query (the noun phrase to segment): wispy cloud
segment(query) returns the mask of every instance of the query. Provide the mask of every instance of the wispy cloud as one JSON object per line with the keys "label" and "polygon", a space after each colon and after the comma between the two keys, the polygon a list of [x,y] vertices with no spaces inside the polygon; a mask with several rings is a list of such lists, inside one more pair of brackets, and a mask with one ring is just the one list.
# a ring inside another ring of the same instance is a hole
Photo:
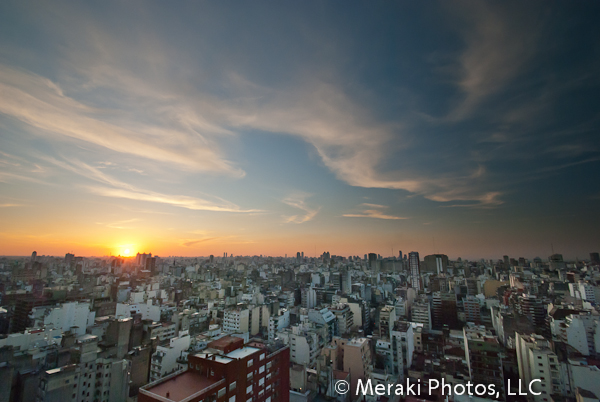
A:
{"label": "wispy cloud", "polygon": [[489,192],[479,196],[470,196],[464,197],[463,201],[469,201],[468,203],[450,203],[461,199],[459,198],[461,197],[453,194],[438,194],[434,200],[435,201],[451,204],[441,206],[446,207],[478,208],[486,208],[484,209],[494,208],[504,204],[504,201],[500,199],[502,192]]}
{"label": "wispy cloud", "polygon": [[403,220],[409,218],[391,215],[384,213],[383,210],[388,208],[387,206],[375,204],[363,203],[362,206],[365,207],[371,207],[376,209],[365,209],[358,213],[354,213],[344,214],[343,217],[360,218],[370,218],[388,220]]}
{"label": "wispy cloud", "polygon": [[306,199],[310,197],[311,195],[303,193],[298,193],[286,198],[282,200],[282,202],[294,208],[300,209],[305,212],[303,215],[299,215],[283,216],[284,222],[287,223],[294,223],[298,224],[310,221],[315,217],[320,210],[320,207],[312,207],[307,204]]}
{"label": "wispy cloud", "polygon": [[85,186],[89,191],[95,194],[108,197],[120,198],[158,203],[194,210],[199,210],[221,212],[234,212],[238,213],[259,212],[257,209],[246,210],[241,208],[237,205],[217,197],[212,197],[214,200],[205,199],[182,195],[171,195],[142,189],[124,182],[104,173],[99,169],[82,162],[74,159],[62,161],[51,158],[47,158],[48,161],[65,169],[94,181],[108,185],[111,187],[99,186]]}
{"label": "wispy cloud", "polygon": [[510,13],[510,7],[501,7],[497,4],[491,3],[466,1],[446,5],[451,13],[459,18],[455,20],[457,28],[462,35],[466,44],[466,48],[459,57],[460,70],[458,84],[464,94],[464,98],[448,116],[450,120],[459,120],[469,116],[484,100],[504,89],[509,82],[522,72],[525,65],[531,60],[535,53],[536,43],[540,37],[540,27],[529,20],[530,13],[523,12],[523,6],[518,12]]}
{"label": "wispy cloud", "polygon": [[[64,139],[73,139],[89,143],[118,152],[147,158],[155,161],[169,163],[187,169],[226,174],[243,178],[244,172],[227,161],[220,155],[216,143],[207,143],[206,138],[201,138],[186,130],[175,120],[168,126],[140,122],[134,119],[127,121],[113,111],[89,106],[73,98],[67,96],[58,84],[32,73],[14,69],[0,64],[0,112],[13,117],[34,128],[35,133],[54,136]],[[181,123],[182,116],[174,116]],[[184,123],[188,128],[190,123]]]}
{"label": "wispy cloud", "polygon": [[212,241],[220,238],[218,237],[209,237],[211,238],[206,238],[202,239],[185,241],[181,244],[186,247],[191,247],[198,244]]}

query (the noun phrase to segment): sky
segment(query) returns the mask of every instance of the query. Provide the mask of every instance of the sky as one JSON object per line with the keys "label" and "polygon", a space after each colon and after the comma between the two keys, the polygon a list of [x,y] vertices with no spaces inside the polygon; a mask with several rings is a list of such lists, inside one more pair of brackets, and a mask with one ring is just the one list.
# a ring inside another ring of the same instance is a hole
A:
{"label": "sky", "polygon": [[445,1],[435,2],[227,1],[64,2],[0,1],[0,255],[63,255],[68,252],[86,256],[149,252],[159,256],[256,255],[319,255],[325,251],[344,256],[374,252],[386,256],[418,250],[419,254],[444,253],[453,258],[543,257],[557,251],[567,257],[584,259],[600,249],[600,36],[600,2]]}

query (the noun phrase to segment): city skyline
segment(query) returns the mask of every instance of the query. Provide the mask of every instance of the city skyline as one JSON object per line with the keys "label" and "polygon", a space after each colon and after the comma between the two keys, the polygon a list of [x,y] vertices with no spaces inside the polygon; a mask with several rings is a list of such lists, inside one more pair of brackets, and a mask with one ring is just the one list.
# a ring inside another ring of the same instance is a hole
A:
{"label": "city skyline", "polygon": [[88,256],[151,253],[162,256],[293,255],[300,250],[310,257],[329,251],[333,255],[361,255],[372,252],[386,256],[415,251],[424,256],[440,252],[454,258],[547,257],[556,251],[569,259],[586,259],[600,249],[599,98],[600,33],[595,20],[600,5],[591,1],[574,4],[537,2],[401,4],[322,3],[282,4],[267,1],[249,4],[181,2],[174,7],[159,3],[107,2],[102,4],[3,2],[0,11],[0,255],[63,255],[68,252]]}

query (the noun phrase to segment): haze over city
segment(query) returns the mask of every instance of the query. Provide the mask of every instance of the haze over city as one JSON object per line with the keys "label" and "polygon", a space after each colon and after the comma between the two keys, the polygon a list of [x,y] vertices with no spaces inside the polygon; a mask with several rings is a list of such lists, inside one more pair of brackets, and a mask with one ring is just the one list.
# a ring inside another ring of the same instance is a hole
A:
{"label": "haze over city", "polygon": [[599,88],[600,53],[597,2],[464,2],[416,3],[255,2],[250,6],[232,2],[51,2],[0,2],[0,255],[95,255],[130,255],[147,252],[162,256],[257,255],[319,256],[325,251],[342,256],[375,253],[385,256],[416,250],[422,255],[443,253],[453,258],[547,257],[555,252],[574,260],[598,251],[600,219]]}

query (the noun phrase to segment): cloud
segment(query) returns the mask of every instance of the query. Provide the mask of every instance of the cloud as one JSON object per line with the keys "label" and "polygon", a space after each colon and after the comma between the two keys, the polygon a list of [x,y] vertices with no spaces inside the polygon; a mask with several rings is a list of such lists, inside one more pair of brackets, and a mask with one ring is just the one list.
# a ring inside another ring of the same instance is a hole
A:
{"label": "cloud", "polygon": [[298,224],[307,222],[313,219],[317,214],[320,210],[320,207],[316,208],[308,206],[305,200],[311,196],[311,195],[303,193],[299,193],[286,198],[281,201],[290,206],[301,210],[305,212],[305,214],[301,215],[283,216],[285,223],[294,223]]}
{"label": "cloud", "polygon": [[455,26],[461,34],[466,45],[458,60],[460,67],[458,85],[464,95],[463,99],[451,112],[447,118],[455,121],[465,119],[486,100],[491,96],[505,89],[506,85],[518,75],[523,73],[524,68],[534,56],[537,42],[540,38],[540,26],[530,17],[535,14],[526,11],[527,5],[519,4],[519,12],[511,12],[511,7],[504,2],[501,7],[494,3],[466,1],[447,5],[451,14],[457,17]]}
{"label": "cloud", "polygon": [[[469,203],[460,204],[442,205],[446,207],[481,208],[494,208],[503,205],[504,201],[500,199],[502,192],[489,192],[482,195],[474,196],[464,196],[463,201],[469,201]],[[461,196],[452,193],[446,194],[442,194],[435,195],[434,201],[446,203],[451,203],[449,202],[460,200]]]}
{"label": "cloud", "polygon": [[[216,53],[211,71],[203,57],[196,60],[188,53],[194,50],[171,45],[143,23],[136,25],[133,34],[124,38],[85,13],[74,19],[79,11],[70,7],[55,16],[78,22],[68,29],[56,23],[49,30],[67,43],[61,51],[63,75],[53,81],[31,73],[0,66],[0,89],[17,101],[0,101],[0,110],[48,135],[90,143],[121,153],[137,156],[189,170],[243,177],[245,172],[228,159],[222,142],[255,130],[298,137],[312,145],[323,163],[339,180],[356,187],[402,190],[434,200],[456,193],[458,202],[470,195],[475,202],[489,192],[488,185],[463,173],[472,166],[472,161],[450,166],[439,160],[435,168],[421,170],[410,141],[424,128],[405,116],[417,114],[420,110],[410,110],[389,122],[376,117],[376,108],[348,90],[343,73],[330,66],[311,65],[310,74],[300,71],[298,77],[282,84],[266,84],[255,78],[258,74],[245,64],[238,66]],[[466,46],[459,56],[460,76],[455,83],[466,97],[450,121],[465,118],[483,100],[501,88],[516,75],[532,38],[513,44],[507,16],[483,5],[472,4],[465,8],[467,24],[461,24]],[[121,189],[117,191],[95,190],[121,198],[132,198],[131,190]],[[401,161],[410,167],[389,168],[389,160]],[[291,216],[291,222],[314,218],[308,214]],[[144,198],[151,200],[163,199],[147,193]],[[73,28],[78,31],[77,39],[72,34]],[[112,108],[98,107],[109,103]],[[496,142],[503,138],[489,138]]]}
{"label": "cloud", "polygon": [[0,208],[19,207],[25,205],[21,204],[5,203],[4,204],[0,204]]}
{"label": "cloud", "polygon": [[382,209],[387,209],[388,207],[383,205],[375,204],[363,203],[362,206],[367,207],[372,207],[377,209],[369,209],[363,210],[359,213],[344,214],[343,217],[360,218],[370,218],[388,220],[403,220],[409,218],[390,215],[383,213]]}
{"label": "cloud", "polygon": [[119,198],[151,202],[164,204],[194,210],[198,210],[220,212],[233,212],[240,213],[259,212],[259,210],[245,210],[234,204],[218,197],[212,197],[214,200],[203,199],[201,198],[182,195],[170,195],[138,188],[104,173],[98,169],[75,159],[62,161],[57,160],[53,158],[45,158],[50,162],[65,169],[94,181],[101,182],[112,187],[92,186],[85,187],[90,191],[95,194],[107,197]]}
{"label": "cloud", "polygon": [[191,247],[197,244],[207,242],[214,240],[219,239],[219,237],[209,237],[211,238],[207,238],[195,240],[191,240],[183,242],[182,245],[186,247]]}
{"label": "cloud", "polygon": [[[181,114],[168,117],[170,122],[161,124],[138,120],[133,112],[128,120],[123,118],[123,113],[118,113],[112,110],[92,107],[65,95],[63,90],[54,82],[32,73],[13,69],[0,64],[0,112],[16,119],[36,129],[32,131],[40,135],[51,135],[64,140],[73,139],[89,143],[114,151],[174,165],[184,169],[225,174],[237,177],[243,177],[245,173],[220,155],[216,143],[198,135],[194,128],[210,129],[191,117]],[[156,114],[162,114],[157,109]],[[217,128],[216,131],[225,132]]]}

